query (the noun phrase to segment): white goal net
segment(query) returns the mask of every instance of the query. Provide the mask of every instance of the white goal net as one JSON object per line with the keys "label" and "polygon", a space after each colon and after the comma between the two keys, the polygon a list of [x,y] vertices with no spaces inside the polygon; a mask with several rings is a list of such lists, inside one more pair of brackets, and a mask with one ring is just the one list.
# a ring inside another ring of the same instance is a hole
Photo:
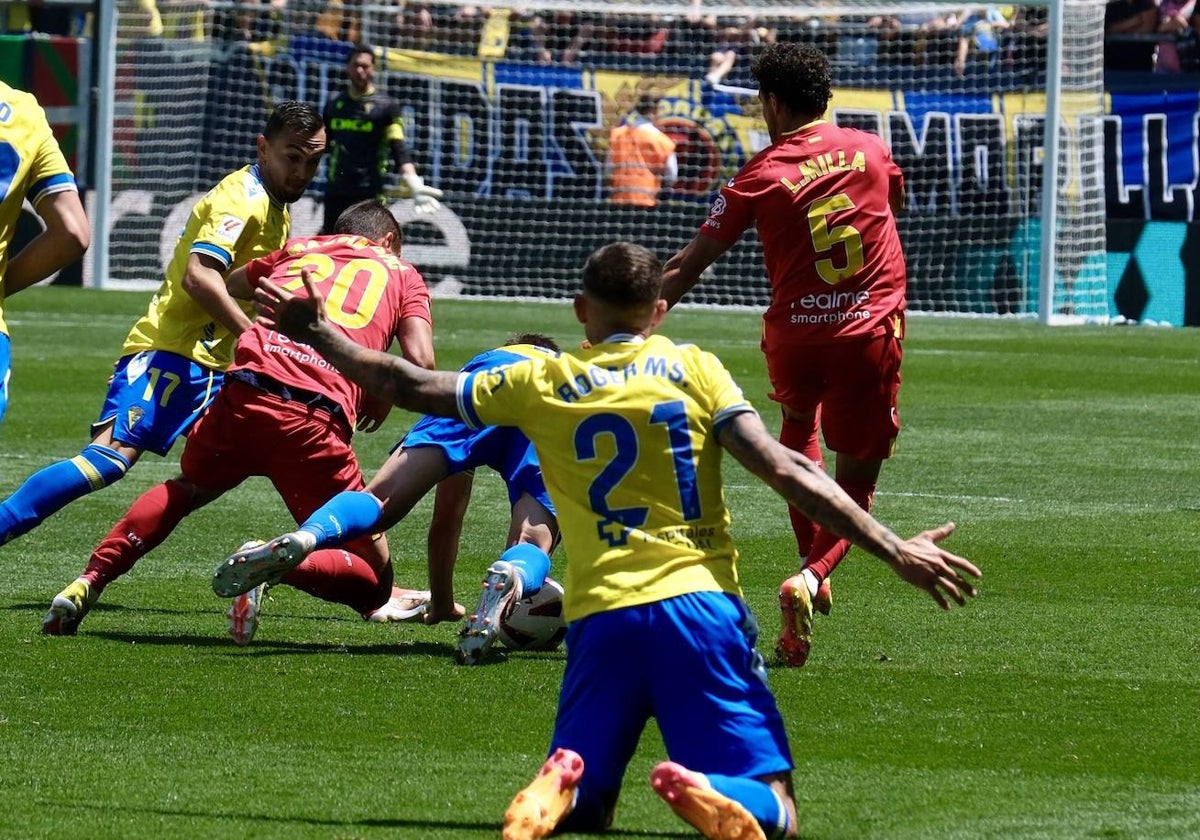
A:
{"label": "white goal net", "polygon": [[[132,3],[118,5],[111,84],[100,87],[111,99],[111,187],[98,210],[110,243],[87,277],[99,286],[156,285],[165,256],[193,200],[227,172],[253,159],[254,142],[272,102],[293,97],[320,105],[345,86],[345,58],[355,41],[377,48],[378,86],[400,102],[416,165],[427,181],[446,192],[441,211],[416,217],[405,199],[393,205],[405,226],[406,254],[439,289],[472,296],[559,298],[573,294],[582,260],[597,246],[620,237],[642,242],[665,259],[692,237],[720,185],[768,141],[749,68],[756,52],[772,40],[798,40],[824,48],[835,72],[829,119],[881,134],[906,174],[909,207],[899,220],[910,272],[909,307],[916,311],[1105,319],[1110,313],[1104,241],[1102,44],[1104,3],[1099,0],[970,7],[924,2],[616,2],[549,0],[515,9],[435,2],[381,4],[292,0],[285,5],[158,1],[158,18]],[[649,209],[613,201],[604,169],[611,132],[646,97],[657,103],[653,122],[676,142],[679,176]],[[758,242],[751,232],[718,262],[687,299],[694,304],[763,306],[768,290]],[[322,177],[293,208],[294,234],[312,234],[320,226]],[[1042,195],[1050,166],[1056,166],[1053,191]]]}

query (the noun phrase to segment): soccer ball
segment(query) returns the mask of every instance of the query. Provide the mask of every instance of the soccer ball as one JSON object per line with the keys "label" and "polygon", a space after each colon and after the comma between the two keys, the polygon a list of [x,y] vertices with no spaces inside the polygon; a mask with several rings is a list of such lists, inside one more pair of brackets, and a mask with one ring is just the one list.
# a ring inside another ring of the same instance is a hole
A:
{"label": "soccer ball", "polygon": [[566,633],[562,600],[564,592],[562,585],[548,576],[541,589],[531,597],[516,601],[509,605],[501,615],[497,629],[498,639],[510,650],[552,650],[558,647]]}

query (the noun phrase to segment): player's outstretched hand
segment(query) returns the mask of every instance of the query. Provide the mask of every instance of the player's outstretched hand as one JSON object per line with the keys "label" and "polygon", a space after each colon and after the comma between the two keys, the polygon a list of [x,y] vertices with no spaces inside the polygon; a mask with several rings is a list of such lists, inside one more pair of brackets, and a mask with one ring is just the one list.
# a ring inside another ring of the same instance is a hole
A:
{"label": "player's outstretched hand", "polygon": [[419,215],[429,215],[437,212],[439,208],[439,200],[443,198],[443,191],[434,187],[428,186],[420,176],[414,173],[408,173],[403,176],[403,180],[414,201],[414,212]]}
{"label": "player's outstretched hand", "polygon": [[976,579],[982,576],[981,571],[966,559],[945,550],[937,544],[955,531],[955,523],[945,523],[939,527],[925,531],[902,542],[900,560],[893,567],[897,574],[907,582],[929,593],[942,609],[950,610],[949,597],[960,605],[965,605],[967,597],[974,597],[978,594],[968,575]]}
{"label": "player's outstretched hand", "polygon": [[431,215],[437,212],[440,206],[438,199],[442,197],[442,191],[427,187],[425,190],[414,197],[414,213],[421,215]]}
{"label": "player's outstretched hand", "polygon": [[301,278],[307,293],[307,297],[299,297],[266,279],[260,281],[254,293],[254,306],[257,313],[280,332],[298,341],[308,341],[312,334],[326,319],[324,300],[317,288],[308,269],[302,269]]}

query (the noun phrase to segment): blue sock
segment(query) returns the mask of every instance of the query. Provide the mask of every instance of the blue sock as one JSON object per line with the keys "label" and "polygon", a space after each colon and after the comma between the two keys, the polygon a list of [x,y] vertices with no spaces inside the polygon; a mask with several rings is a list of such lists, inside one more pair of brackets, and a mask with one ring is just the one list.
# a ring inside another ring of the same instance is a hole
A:
{"label": "blue sock", "polygon": [[762,827],[768,838],[784,837],[788,828],[789,817],[786,809],[773,789],[764,782],[751,778],[706,774],[708,779],[714,790],[744,806]]}
{"label": "blue sock", "polygon": [[318,508],[299,528],[316,536],[318,548],[373,533],[382,512],[382,503],[368,491],[343,491]]}
{"label": "blue sock", "polygon": [[539,591],[543,585],[551,564],[549,556],[538,547],[528,543],[519,543],[505,550],[499,559],[510,563],[515,569],[522,582],[523,597],[527,597]]}
{"label": "blue sock", "polygon": [[129,461],[114,450],[92,443],[72,459],[55,462],[28,477],[19,489],[0,505],[0,545],[31,530],[51,515],[80,497],[114,483],[122,477],[129,468]]}
{"label": "blue sock", "polygon": [[0,332],[0,421],[6,413],[9,399],[9,383],[11,372],[11,350],[9,336]]}

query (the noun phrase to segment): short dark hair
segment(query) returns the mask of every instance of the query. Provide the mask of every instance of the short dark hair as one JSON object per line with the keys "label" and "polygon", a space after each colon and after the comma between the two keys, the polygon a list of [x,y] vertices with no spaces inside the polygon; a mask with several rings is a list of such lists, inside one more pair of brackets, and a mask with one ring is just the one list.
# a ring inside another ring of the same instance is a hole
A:
{"label": "short dark hair", "polygon": [[540,333],[530,332],[528,333],[516,333],[509,336],[505,343],[505,346],[524,344],[538,346],[556,352],[560,352],[560,348],[556,341],[550,337]]}
{"label": "short dark hair", "polygon": [[372,57],[372,63],[374,63],[375,57],[375,51],[374,47],[368,44],[362,42],[354,44],[346,58],[346,63],[350,64],[358,55],[367,54]]}
{"label": "short dark hair", "polygon": [[637,101],[635,108],[636,112],[641,115],[648,116],[656,113],[658,108],[659,99],[656,97],[648,95],[642,95]]}
{"label": "short dark hair", "polygon": [[349,234],[362,236],[376,243],[381,243],[388,232],[394,234],[396,248],[402,241],[402,230],[391,211],[377,200],[372,198],[364,200],[350,206],[338,216],[333,229],[333,234]]}
{"label": "short dark hair", "polygon": [[269,116],[263,134],[267,140],[273,140],[287,130],[306,136],[314,135],[325,126],[317,108],[310,103],[296,100],[285,100],[276,105]]}
{"label": "short dark hair", "polygon": [[774,93],[790,110],[798,114],[818,116],[824,113],[831,97],[832,78],[828,60],[822,51],[810,45],[791,42],[776,42],[767,46],[752,64],[752,74],[759,84],[760,94]]}
{"label": "short dark hair", "polygon": [[630,308],[654,303],[661,297],[662,283],[662,264],[652,252],[641,246],[630,242],[620,241],[603,246],[591,254],[585,264],[582,274],[582,284],[584,292],[603,302],[622,308]]}

